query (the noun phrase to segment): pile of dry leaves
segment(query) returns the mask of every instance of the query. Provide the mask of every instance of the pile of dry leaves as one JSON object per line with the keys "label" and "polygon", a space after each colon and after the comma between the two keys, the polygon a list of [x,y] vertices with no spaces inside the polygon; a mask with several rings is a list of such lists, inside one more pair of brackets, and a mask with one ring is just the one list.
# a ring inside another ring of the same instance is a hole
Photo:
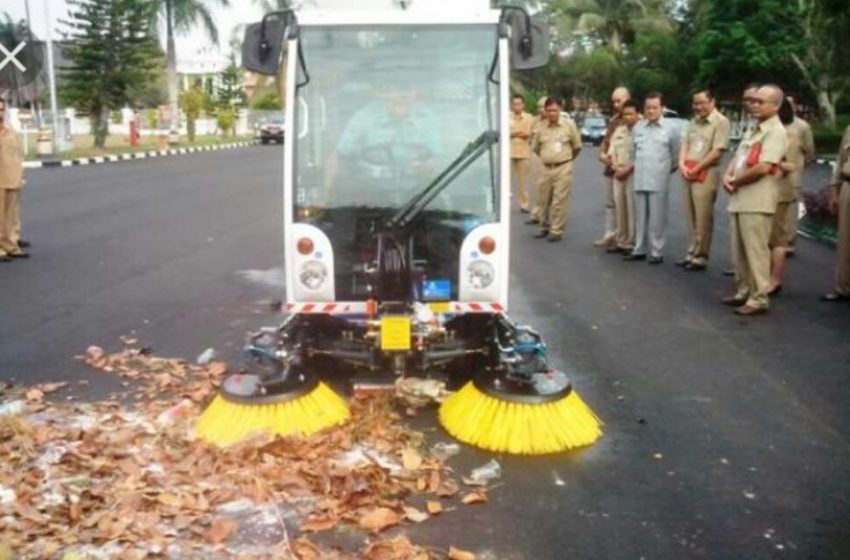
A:
{"label": "pile of dry leaves", "polygon": [[[158,358],[132,346],[112,355],[92,346],[82,359],[98,370],[126,377],[136,395],[146,397],[131,405],[119,401],[78,404],[48,402],[44,395],[61,390],[64,384],[44,384],[20,393],[22,412],[0,415],[0,560],[5,546],[23,558],[260,558],[402,560],[473,559],[475,555],[458,549],[426,549],[413,545],[401,531],[395,538],[380,538],[378,533],[395,526],[421,522],[454,509],[487,501],[487,487],[461,485],[443,461],[427,452],[423,435],[400,423],[392,401],[384,396],[353,401],[351,422],[307,439],[262,437],[225,449],[193,439],[192,424],[227,368],[216,361],[201,367],[178,359]],[[357,553],[321,548],[309,539],[312,534],[340,529],[363,530],[363,545]]]}

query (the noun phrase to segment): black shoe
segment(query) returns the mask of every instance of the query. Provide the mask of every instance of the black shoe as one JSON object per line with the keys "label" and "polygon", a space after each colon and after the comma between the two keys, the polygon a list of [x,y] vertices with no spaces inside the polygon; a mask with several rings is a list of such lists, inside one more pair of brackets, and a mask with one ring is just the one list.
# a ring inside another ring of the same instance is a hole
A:
{"label": "black shoe", "polygon": [[723,275],[726,276],[735,276],[735,269],[728,269],[723,271]]}
{"label": "black shoe", "polygon": [[520,212],[524,214],[527,214],[531,212],[528,209],[524,208],[520,208]]}
{"label": "black shoe", "polygon": [[624,253],[624,249],[619,247],[613,246],[606,248],[605,251],[606,253],[615,254],[620,254]]}
{"label": "black shoe", "polygon": [[23,251],[16,253],[9,254],[7,255],[13,259],[26,259],[30,257],[30,253]]}
{"label": "black shoe", "polygon": [[781,293],[782,289],[782,285],[780,284],[775,287],[769,291],[768,292],[768,296],[775,296]]}
{"label": "black shoe", "polygon": [[691,262],[685,265],[684,269],[688,271],[704,271],[707,269],[707,265],[702,263]]}
{"label": "black shoe", "polygon": [[19,240],[18,243],[17,242],[19,248],[27,248],[31,246],[30,242],[23,240]]}
{"label": "black shoe", "polygon": [[547,237],[549,234],[548,230],[541,230],[534,234],[534,238],[541,239]]}
{"label": "black shoe", "polygon": [[644,254],[639,254],[641,255],[631,253],[626,255],[623,258],[624,261],[642,261],[646,259],[646,255]]}
{"label": "black shoe", "polygon": [[677,261],[675,264],[676,267],[685,268],[692,262],[689,258],[684,258],[684,259]]}
{"label": "black shoe", "polygon": [[786,259],[793,258],[795,254],[795,250],[793,249],[787,249],[786,247],[785,256]]}
{"label": "black shoe", "polygon": [[537,225],[541,222],[537,219],[533,218],[530,219],[525,221],[524,223],[527,225]]}
{"label": "black shoe", "polygon": [[562,240],[562,235],[558,234],[553,234],[548,237],[547,241],[550,242],[558,242]]}
{"label": "black shoe", "polygon": [[850,302],[850,295],[847,295],[836,292],[831,292],[820,297],[821,301],[828,302]]}
{"label": "black shoe", "polygon": [[2,255],[4,256],[0,256],[0,262],[11,262],[13,259],[10,257],[6,255]]}
{"label": "black shoe", "polygon": [[663,263],[663,257],[658,256],[660,257],[650,257],[648,260],[648,264],[653,265],[658,265],[662,263]]}
{"label": "black shoe", "polygon": [[722,304],[735,307],[740,307],[746,304],[747,299],[739,299],[733,296],[721,299]]}

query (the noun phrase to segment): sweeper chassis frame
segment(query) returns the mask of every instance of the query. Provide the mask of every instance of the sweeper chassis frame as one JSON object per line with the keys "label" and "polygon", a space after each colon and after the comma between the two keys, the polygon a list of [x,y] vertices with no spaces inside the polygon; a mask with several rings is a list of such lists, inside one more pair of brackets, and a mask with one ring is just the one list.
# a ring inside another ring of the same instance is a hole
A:
{"label": "sweeper chassis frame", "polygon": [[[566,374],[549,369],[546,346],[540,335],[531,327],[514,324],[504,313],[447,315],[444,321],[412,322],[410,349],[400,351],[381,350],[380,317],[291,314],[279,327],[267,327],[251,335],[243,353],[247,361],[241,371],[226,378],[221,387],[221,394],[227,400],[239,403],[256,404],[288,401],[309,393],[323,380],[341,382],[357,392],[391,389],[398,378],[411,376],[443,379],[451,389],[471,381],[483,392],[507,401],[534,404],[556,401],[569,395],[572,389]],[[388,308],[388,314],[412,316],[412,309]]]}

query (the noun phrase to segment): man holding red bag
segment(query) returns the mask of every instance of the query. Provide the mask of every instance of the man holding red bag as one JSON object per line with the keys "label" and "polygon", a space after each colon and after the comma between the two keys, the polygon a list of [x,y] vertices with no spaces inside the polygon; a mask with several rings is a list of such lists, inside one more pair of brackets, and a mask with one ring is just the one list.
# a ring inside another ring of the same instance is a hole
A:
{"label": "man holding red bag", "polygon": [[737,314],[747,316],[762,314],[768,310],[770,282],[770,254],[769,241],[773,218],[777,208],[780,174],[776,172],[787,150],[787,133],[778,116],[784,95],[779,86],[767,85],[760,88],[753,99],[758,124],[744,138],[736,156],[730,163],[723,178],[724,189],[730,194],[729,206],[733,256],[735,267],[736,294],[723,300],[724,304],[735,306]]}
{"label": "man holding red bag", "polygon": [[714,95],[709,89],[696,92],[693,96],[694,115],[683,138],[682,147],[679,156],[679,169],[684,181],[684,202],[690,237],[686,256],[675,264],[689,271],[701,271],[706,269],[708,261],[713,231],[714,209],[718,186],[720,181],[719,163],[729,144],[730,126],[729,120],[716,109]]}

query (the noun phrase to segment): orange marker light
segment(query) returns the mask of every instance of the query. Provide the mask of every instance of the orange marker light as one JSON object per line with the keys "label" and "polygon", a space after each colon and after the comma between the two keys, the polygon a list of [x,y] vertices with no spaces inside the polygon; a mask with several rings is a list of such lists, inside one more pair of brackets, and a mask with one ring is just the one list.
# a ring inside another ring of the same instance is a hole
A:
{"label": "orange marker light", "polygon": [[303,255],[307,255],[312,254],[314,249],[314,245],[313,241],[309,238],[304,237],[299,239],[296,246],[299,253]]}
{"label": "orange marker light", "polygon": [[496,242],[492,237],[488,236],[482,238],[479,242],[479,249],[483,254],[488,255],[494,252],[496,247]]}

